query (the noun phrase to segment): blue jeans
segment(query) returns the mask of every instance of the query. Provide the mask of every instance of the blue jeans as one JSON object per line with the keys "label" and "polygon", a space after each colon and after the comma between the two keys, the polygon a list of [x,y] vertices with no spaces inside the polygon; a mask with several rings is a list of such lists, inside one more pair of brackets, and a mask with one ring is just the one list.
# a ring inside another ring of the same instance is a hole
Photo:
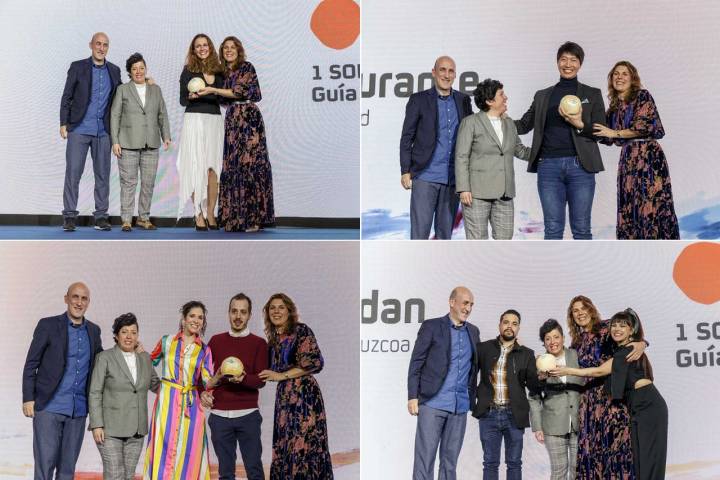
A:
{"label": "blue jeans", "polygon": [[505,440],[505,461],[507,469],[506,480],[522,480],[522,455],[524,428],[516,428],[511,409],[492,409],[479,418],[480,437],[483,450],[483,480],[495,480],[499,479],[500,452],[502,441]]}
{"label": "blue jeans", "polygon": [[456,414],[432,408],[421,404],[419,408],[414,450],[413,480],[433,480],[435,460],[439,450],[439,463],[438,480],[457,480],[457,462],[464,438],[467,417],[467,413]]}
{"label": "blue jeans", "polygon": [[458,210],[459,198],[455,191],[455,185],[447,185],[425,181],[415,178],[412,183],[410,215],[411,225],[411,239],[417,239],[428,240],[434,223],[435,239],[451,239],[455,217]]}
{"label": "blue jeans", "polygon": [[72,418],[68,416],[42,410],[36,411],[33,420],[33,433],[34,475],[35,480],[70,480],[74,478],[76,464],[85,434],[86,416]]}
{"label": "blue jeans", "polygon": [[569,209],[570,225],[574,240],[592,239],[591,226],[591,214],[595,185],[595,175],[586,171],[580,164],[577,157],[541,158],[537,171],[538,177],[538,190],[543,212],[545,231],[544,239],[562,239],[565,226],[565,209],[567,204]]}
{"label": "blue jeans", "polygon": [[95,209],[93,213],[95,220],[102,218],[108,218],[111,160],[111,141],[109,135],[93,136],[69,132],[67,137],[66,156],[66,165],[63,198],[64,208],[62,212],[64,219],[77,217],[78,213],[77,207],[80,181],[84,170],[88,149],[92,159],[95,184],[94,191]]}

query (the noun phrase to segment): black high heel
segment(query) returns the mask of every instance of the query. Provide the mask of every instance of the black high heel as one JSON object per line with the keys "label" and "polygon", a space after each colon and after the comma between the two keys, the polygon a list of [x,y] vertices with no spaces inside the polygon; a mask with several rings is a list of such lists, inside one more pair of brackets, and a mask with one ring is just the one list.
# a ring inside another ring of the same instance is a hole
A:
{"label": "black high heel", "polygon": [[198,231],[208,231],[208,226],[207,221],[203,218],[204,222],[205,220],[205,225],[202,226],[198,225],[198,220],[196,215],[195,220],[195,230]]}

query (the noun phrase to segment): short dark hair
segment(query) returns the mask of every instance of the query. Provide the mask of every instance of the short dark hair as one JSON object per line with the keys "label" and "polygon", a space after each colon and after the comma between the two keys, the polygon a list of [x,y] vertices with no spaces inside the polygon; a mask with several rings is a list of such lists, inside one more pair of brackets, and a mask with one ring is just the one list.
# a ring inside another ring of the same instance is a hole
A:
{"label": "short dark hair", "polygon": [[142,55],[142,54],[135,52],[137,53],[133,53],[127,60],[126,63],[126,70],[128,74],[130,74],[132,65],[133,65],[138,62],[142,62],[146,67],[146,63],[145,60]]}
{"label": "short dark hair", "polygon": [[497,80],[487,78],[478,84],[473,92],[474,100],[477,107],[486,112],[490,108],[486,102],[494,99],[498,90],[503,89],[503,84]]}
{"label": "short dark hair", "polygon": [[139,327],[136,316],[132,313],[128,312],[119,316],[114,320],[112,329],[115,342],[117,344],[117,336],[122,328],[128,326],[135,325],[139,332]]}
{"label": "short dark hair", "polygon": [[501,322],[504,316],[508,314],[511,314],[517,316],[519,324],[521,321],[521,316],[519,312],[517,310],[513,309],[508,309],[501,314],[500,317],[499,321]]}
{"label": "short dark hair", "polygon": [[558,48],[556,60],[557,62],[563,54],[567,53],[573,55],[579,59],[581,66],[584,60],[584,51],[581,46],[573,42],[567,41]]}
{"label": "short dark hair", "polygon": [[562,327],[557,320],[550,318],[544,322],[539,331],[539,335],[541,342],[544,342],[544,338],[547,334],[553,330],[557,329],[563,337],[564,333]]}
{"label": "short dark hair", "polygon": [[235,301],[246,300],[248,304],[248,313],[252,313],[252,302],[250,298],[245,294],[241,292],[233,296],[230,300],[228,307],[228,312],[229,312],[233,301]]}

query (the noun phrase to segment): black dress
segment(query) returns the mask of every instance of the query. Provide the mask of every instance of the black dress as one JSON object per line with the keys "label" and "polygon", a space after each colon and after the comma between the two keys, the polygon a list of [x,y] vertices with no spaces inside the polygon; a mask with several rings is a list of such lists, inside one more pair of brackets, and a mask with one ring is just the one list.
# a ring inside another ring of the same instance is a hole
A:
{"label": "black dress", "polygon": [[630,409],[631,421],[631,435],[635,473],[637,480],[663,480],[665,476],[667,449],[668,421],[668,409],[665,401],[653,384],[636,389],[634,385],[639,380],[647,377],[639,361],[628,363],[625,358],[631,350],[629,346],[620,349],[614,354],[610,382],[611,394],[614,399],[626,398]]}

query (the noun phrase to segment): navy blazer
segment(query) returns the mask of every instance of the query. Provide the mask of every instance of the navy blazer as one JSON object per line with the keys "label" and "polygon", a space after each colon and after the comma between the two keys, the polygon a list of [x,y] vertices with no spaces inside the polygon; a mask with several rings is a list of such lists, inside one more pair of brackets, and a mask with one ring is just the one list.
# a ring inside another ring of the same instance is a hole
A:
{"label": "navy blazer", "polygon": [[[68,346],[68,315],[64,313],[60,315],[41,319],[36,326],[24,366],[22,384],[23,403],[29,401],[35,401],[35,410],[42,410],[52,398],[64,375],[66,363]],[[89,392],[90,378],[94,364],[96,354],[102,351],[100,327],[85,318],[90,345],[90,363],[88,373],[86,396]]]}
{"label": "navy blazer", "polygon": [[[61,101],[60,112],[60,126],[67,125],[68,131],[72,131],[84,119],[91,97],[93,59],[89,58],[73,62],[67,72],[67,77]],[[111,82],[111,93],[109,97],[104,116],[105,131],[110,135],[110,113],[113,97],[117,86],[121,84],[120,70],[118,66],[106,61]]]}
{"label": "navy blazer", "polygon": [[[421,324],[411,357],[408,374],[408,399],[418,399],[421,404],[433,397],[441,388],[448,371],[451,357],[451,340],[448,322],[450,322],[449,315],[440,318],[428,319]],[[468,390],[471,409],[473,408],[476,396],[478,366],[476,346],[479,342],[479,328],[466,321],[472,349],[472,359],[471,370],[468,382]]]}
{"label": "navy blazer", "polygon": [[[400,143],[400,162],[402,174],[410,173],[413,177],[424,169],[431,160],[437,141],[438,113],[436,88],[433,88],[411,95],[407,103]],[[458,124],[466,117],[473,113],[469,95],[453,90],[451,91],[455,102],[458,115]]]}

